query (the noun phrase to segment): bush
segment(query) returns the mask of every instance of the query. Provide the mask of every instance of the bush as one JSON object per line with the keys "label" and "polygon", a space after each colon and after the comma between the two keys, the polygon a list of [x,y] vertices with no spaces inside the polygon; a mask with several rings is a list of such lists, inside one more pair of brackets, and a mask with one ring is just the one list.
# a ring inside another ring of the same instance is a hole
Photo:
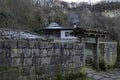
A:
{"label": "bush", "polygon": [[54,80],[87,80],[87,76],[86,69],[84,68],[82,68],[79,72],[75,73],[68,73],[57,76],[58,77]]}
{"label": "bush", "polygon": [[105,61],[103,60],[101,61],[100,61],[99,65],[99,69],[102,71],[108,71],[109,69],[113,69],[114,67],[114,65],[105,63]]}
{"label": "bush", "polygon": [[17,68],[11,68],[5,67],[1,67],[0,70],[0,80],[18,80],[16,79],[20,76],[19,71]]}

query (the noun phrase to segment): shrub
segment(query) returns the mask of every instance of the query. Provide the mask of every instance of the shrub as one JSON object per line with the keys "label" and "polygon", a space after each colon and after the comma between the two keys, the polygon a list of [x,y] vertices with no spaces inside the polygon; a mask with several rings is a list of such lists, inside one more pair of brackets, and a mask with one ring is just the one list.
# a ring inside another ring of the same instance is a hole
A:
{"label": "shrub", "polygon": [[17,68],[13,68],[5,67],[1,67],[0,70],[0,80],[15,80],[20,76],[19,71]]}
{"label": "shrub", "polygon": [[105,63],[105,61],[103,60],[101,61],[100,61],[99,65],[99,69],[102,71],[108,71],[109,69],[113,69],[114,67],[114,65]]}
{"label": "shrub", "polygon": [[87,76],[86,69],[85,68],[81,68],[81,70],[79,72],[75,73],[68,73],[57,76],[58,77],[54,80],[87,80]]}

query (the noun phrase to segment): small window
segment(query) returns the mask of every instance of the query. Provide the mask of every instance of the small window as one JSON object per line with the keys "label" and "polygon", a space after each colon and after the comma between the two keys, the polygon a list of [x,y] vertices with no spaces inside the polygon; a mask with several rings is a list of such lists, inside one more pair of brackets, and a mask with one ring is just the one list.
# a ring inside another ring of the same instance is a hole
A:
{"label": "small window", "polygon": [[70,30],[69,32],[65,32],[65,37],[74,37],[70,34],[71,32]]}
{"label": "small window", "polygon": [[69,32],[65,32],[65,37],[69,37],[70,36]]}

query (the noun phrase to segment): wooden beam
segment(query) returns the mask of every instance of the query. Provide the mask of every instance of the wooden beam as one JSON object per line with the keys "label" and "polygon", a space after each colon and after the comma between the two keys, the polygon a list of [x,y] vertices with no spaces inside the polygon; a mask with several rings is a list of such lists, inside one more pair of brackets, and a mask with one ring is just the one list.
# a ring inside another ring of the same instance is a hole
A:
{"label": "wooden beam", "polygon": [[85,66],[85,49],[84,38],[83,37],[79,37],[80,44],[81,42],[83,44],[83,48],[81,57],[82,65]]}
{"label": "wooden beam", "polygon": [[94,59],[95,67],[98,71],[99,69],[99,38],[97,36],[95,39],[95,50]]}
{"label": "wooden beam", "polygon": [[84,38],[80,37],[80,42],[83,43],[83,39]]}

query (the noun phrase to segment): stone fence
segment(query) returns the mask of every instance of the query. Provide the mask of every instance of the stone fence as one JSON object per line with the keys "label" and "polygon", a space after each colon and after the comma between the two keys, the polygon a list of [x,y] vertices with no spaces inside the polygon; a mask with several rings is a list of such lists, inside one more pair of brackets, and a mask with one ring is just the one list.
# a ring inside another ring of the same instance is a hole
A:
{"label": "stone fence", "polygon": [[[107,65],[113,65],[113,67],[116,63],[117,57],[117,42],[100,42],[99,45],[100,43],[99,50],[99,59],[100,61],[104,61]],[[95,43],[90,43],[92,42],[88,43],[90,42],[86,43],[85,53],[86,63],[90,63],[94,61],[95,47]]]}
{"label": "stone fence", "polygon": [[45,42],[34,40],[0,40],[0,67],[17,67],[24,68],[28,69],[28,72],[26,72],[30,75],[35,75],[36,71],[37,70],[40,75],[51,76],[59,74],[65,72],[65,73],[70,72],[74,72],[72,73],[79,71],[81,67],[83,67],[85,64],[84,50],[85,45],[81,43],[63,42],[64,43],[58,42],[53,43],[51,42]]}
{"label": "stone fence", "polygon": [[116,63],[117,57],[117,42],[101,42],[100,45],[100,60],[102,60],[102,58],[105,62],[105,63],[109,65],[113,65],[113,67]]}
{"label": "stone fence", "polygon": [[[91,58],[94,62],[94,51],[95,47],[94,43],[85,43],[85,44],[77,42],[54,42],[48,41],[30,40],[14,40],[10,39],[12,40],[0,40],[0,68],[5,67],[15,67],[24,69],[23,72],[24,73],[29,76],[34,75],[41,75],[39,76],[40,78],[44,77],[48,77],[48,80],[52,76],[54,76],[65,73],[71,73],[78,72],[85,64],[85,60],[88,58],[85,56],[90,56],[90,60]],[[101,42],[100,45],[99,49],[100,53],[99,56],[100,60],[104,60],[107,64],[114,65],[116,61],[117,55],[117,43],[115,42]],[[1,77],[0,80],[3,80]],[[89,59],[86,61],[90,61]],[[86,44],[86,48],[85,46]],[[6,80],[8,80],[7,78]]]}

